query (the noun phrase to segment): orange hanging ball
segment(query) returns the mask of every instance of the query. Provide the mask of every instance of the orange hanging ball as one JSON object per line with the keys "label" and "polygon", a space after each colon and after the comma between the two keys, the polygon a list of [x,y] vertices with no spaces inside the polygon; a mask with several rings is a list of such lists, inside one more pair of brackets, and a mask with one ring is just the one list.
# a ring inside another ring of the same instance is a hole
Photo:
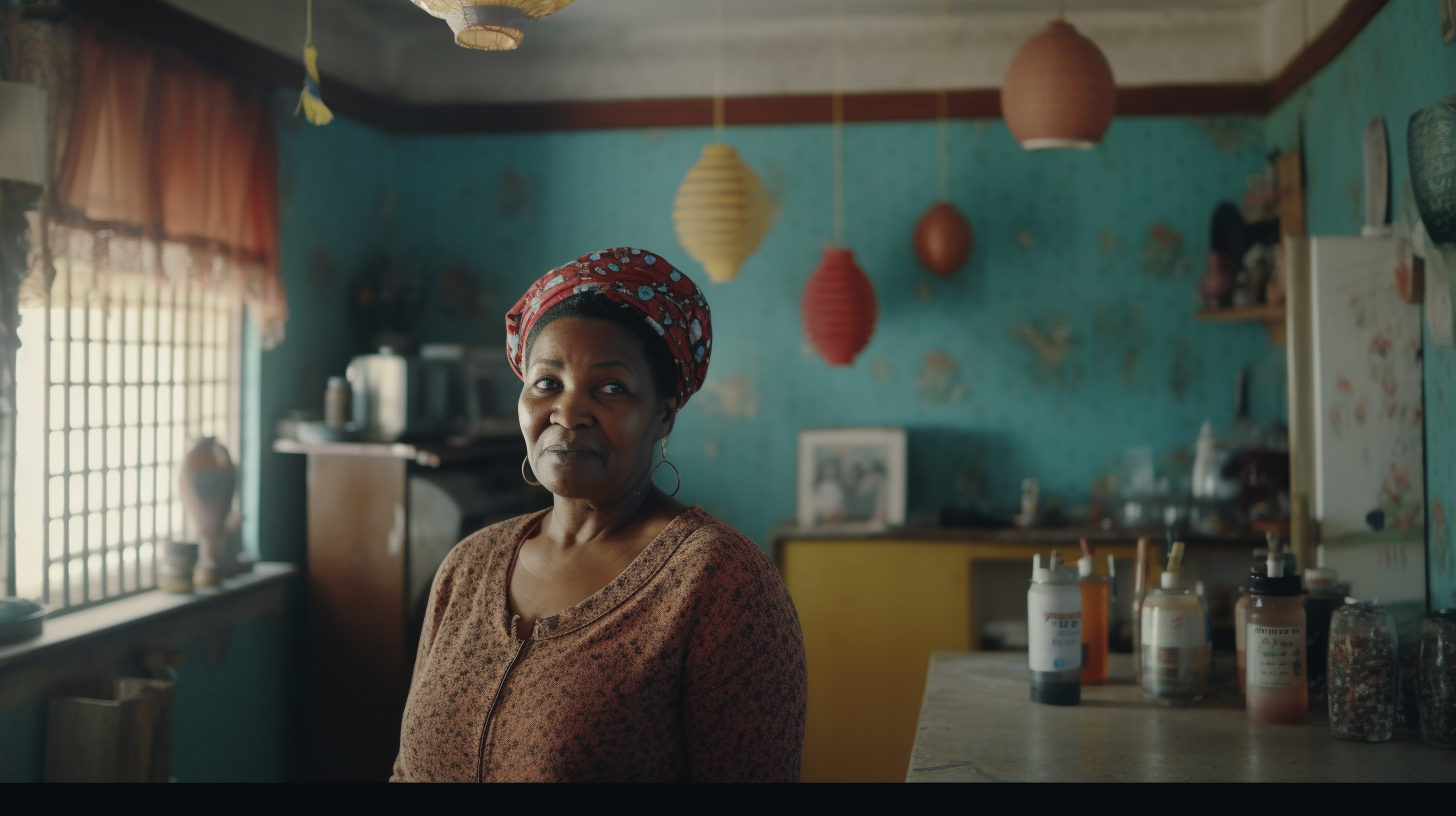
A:
{"label": "orange hanging ball", "polygon": [[1112,120],[1116,104],[1116,88],[1111,68],[1097,45],[1063,20],[1053,20],[1042,33],[1027,42],[1013,59],[1001,91],[1002,114],[1013,136],[1028,150],[1053,149],[1090,149],[1098,143]]}
{"label": "orange hanging ball", "polygon": [[811,343],[830,366],[848,366],[867,345],[874,330],[877,314],[876,298],[872,282],[856,263],[850,250],[839,248],[825,250],[820,264],[811,276],[805,288],[801,308],[806,333]]}
{"label": "orange hanging ball", "polygon": [[956,207],[949,202],[941,201],[931,206],[920,219],[914,230],[912,244],[917,258],[922,266],[938,277],[949,277],[962,267],[974,249],[974,233],[970,224]]}

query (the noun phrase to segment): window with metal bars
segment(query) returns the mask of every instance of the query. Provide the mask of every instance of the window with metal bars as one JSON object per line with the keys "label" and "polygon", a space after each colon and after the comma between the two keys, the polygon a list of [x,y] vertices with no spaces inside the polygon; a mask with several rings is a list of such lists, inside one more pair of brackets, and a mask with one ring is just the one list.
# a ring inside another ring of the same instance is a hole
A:
{"label": "window with metal bars", "polygon": [[238,460],[241,305],[236,296],[193,282],[170,284],[151,276],[111,273],[96,275],[64,260],[44,301],[22,306],[16,389],[17,412],[15,546],[11,593],[41,601],[60,613],[155,588],[161,542],[194,540],[177,488],[179,464],[190,443],[199,437],[216,436]]}

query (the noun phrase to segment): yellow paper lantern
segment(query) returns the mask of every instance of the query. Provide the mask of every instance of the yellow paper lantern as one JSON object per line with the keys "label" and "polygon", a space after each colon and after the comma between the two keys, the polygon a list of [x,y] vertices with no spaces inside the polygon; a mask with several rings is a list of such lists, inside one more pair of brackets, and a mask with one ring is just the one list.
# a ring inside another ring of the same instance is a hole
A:
{"label": "yellow paper lantern", "polygon": [[416,5],[432,15],[447,21],[455,35],[455,41],[460,46],[480,50],[514,50],[523,38],[520,24],[548,16],[570,4],[573,0],[410,0]]}
{"label": "yellow paper lantern", "polygon": [[772,216],[772,204],[755,172],[742,161],[733,147],[725,144],[710,144],[704,147],[702,157],[685,175],[675,199],[673,214],[676,233],[682,245],[691,257],[703,265],[710,279],[716,282],[726,282],[737,276],[742,263],[760,244],[768,231]]}

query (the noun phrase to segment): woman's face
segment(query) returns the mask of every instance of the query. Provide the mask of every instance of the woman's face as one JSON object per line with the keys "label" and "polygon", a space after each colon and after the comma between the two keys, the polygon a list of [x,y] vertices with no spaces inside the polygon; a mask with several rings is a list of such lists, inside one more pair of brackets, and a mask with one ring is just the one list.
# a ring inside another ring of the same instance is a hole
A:
{"label": "woman's face", "polygon": [[629,493],[648,478],[654,444],[673,430],[674,413],[656,391],[640,339],[608,319],[560,318],[548,324],[531,344],[518,406],[519,420],[536,477],[552,494],[602,504]]}

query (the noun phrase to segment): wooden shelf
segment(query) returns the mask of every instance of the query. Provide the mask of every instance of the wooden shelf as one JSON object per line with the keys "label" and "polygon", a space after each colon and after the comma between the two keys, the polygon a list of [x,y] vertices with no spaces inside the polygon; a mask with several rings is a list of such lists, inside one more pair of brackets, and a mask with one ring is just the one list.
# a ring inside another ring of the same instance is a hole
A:
{"label": "wooden shelf", "polygon": [[1284,345],[1286,322],[1286,309],[1284,305],[1262,305],[1216,309],[1200,309],[1195,314],[1195,319],[1206,322],[1254,322],[1264,324],[1272,345]]}

